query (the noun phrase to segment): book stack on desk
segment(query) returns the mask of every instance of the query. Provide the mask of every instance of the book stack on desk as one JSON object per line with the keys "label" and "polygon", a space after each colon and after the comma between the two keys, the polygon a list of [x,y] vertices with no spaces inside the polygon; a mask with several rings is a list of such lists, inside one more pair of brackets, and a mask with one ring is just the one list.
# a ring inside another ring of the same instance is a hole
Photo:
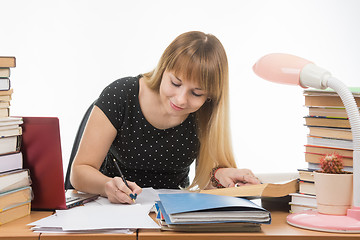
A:
{"label": "book stack on desk", "polygon": [[[320,169],[320,159],[324,156],[335,152],[342,156],[345,170],[349,171],[353,171],[353,145],[351,129],[347,113],[341,99],[337,93],[331,89],[320,90],[314,89],[304,89],[305,105],[308,110],[308,115],[304,117],[306,126],[308,130],[307,142],[305,146],[305,160],[308,166],[306,169],[299,169],[300,180],[299,185],[299,193],[302,194],[305,202],[309,199],[315,199],[316,193],[314,179],[312,175],[313,171]],[[351,87],[348,89],[352,92],[358,107],[360,104],[360,87]],[[297,211],[301,207],[294,203],[294,207],[293,212]],[[296,196],[293,202],[296,202],[302,195]],[[308,205],[309,208],[317,208],[313,205]]]}
{"label": "book stack on desk", "polygon": [[[322,156],[336,152],[343,157],[343,161],[346,171],[352,171],[353,161],[353,145],[351,129],[348,117],[345,108],[341,99],[337,93],[329,88],[325,90],[304,90],[305,101],[305,105],[308,109],[309,114],[305,118],[305,126],[309,129],[305,153],[305,159],[308,164],[308,168],[313,169],[319,169],[319,163]],[[349,89],[353,94],[357,105],[360,106],[360,87],[350,87]]]}
{"label": "book stack on desk", "polygon": [[15,57],[0,57],[0,225],[30,214],[30,207],[32,196],[32,190],[30,186],[31,182],[28,169],[23,169],[23,158],[21,150],[20,152],[22,130],[21,125],[23,122],[21,117],[10,117],[10,102],[12,97],[13,89],[11,88],[10,73],[10,68],[14,68],[16,65],[16,61]]}
{"label": "book stack on desk", "polygon": [[190,232],[257,232],[261,230],[261,224],[270,224],[271,220],[270,212],[259,206],[247,199],[228,196],[198,193],[179,193],[177,194],[159,194],[160,201],[157,201],[155,207],[158,221],[163,230],[168,230]]}

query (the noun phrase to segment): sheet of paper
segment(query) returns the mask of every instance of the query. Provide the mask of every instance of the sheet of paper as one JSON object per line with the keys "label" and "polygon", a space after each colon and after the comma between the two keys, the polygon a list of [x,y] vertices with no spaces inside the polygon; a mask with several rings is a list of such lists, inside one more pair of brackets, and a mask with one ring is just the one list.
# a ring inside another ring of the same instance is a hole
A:
{"label": "sheet of paper", "polygon": [[57,217],[62,220],[62,229],[67,231],[70,230],[80,230],[103,229],[120,229],[118,228],[127,229],[147,228],[151,229],[160,227],[148,216],[149,208],[147,205],[143,206],[139,204],[131,205],[112,204],[112,205],[89,206],[85,207],[80,207],[69,210],[60,210],[56,211]]}
{"label": "sheet of paper", "polygon": [[84,205],[66,210],[57,210],[55,214],[50,216],[28,224],[31,225],[33,230],[39,232],[67,232],[71,233],[80,232],[90,232],[94,231],[99,232],[106,231],[118,233],[120,232],[129,233],[133,232],[133,229],[156,229],[161,228],[149,216],[148,214],[155,202],[159,200],[158,193],[178,193],[185,192],[182,190],[172,190],[164,189],[156,190],[152,188],[143,188],[142,194],[139,194],[135,204],[112,204],[107,198],[101,197],[94,201],[88,203]]}

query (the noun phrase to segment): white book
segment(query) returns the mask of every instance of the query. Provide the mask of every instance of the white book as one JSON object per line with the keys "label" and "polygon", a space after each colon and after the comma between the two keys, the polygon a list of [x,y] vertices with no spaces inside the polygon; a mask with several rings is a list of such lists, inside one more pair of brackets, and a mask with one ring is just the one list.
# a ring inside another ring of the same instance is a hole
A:
{"label": "white book", "polygon": [[0,90],[4,90],[6,91],[10,89],[10,79],[8,78],[0,78]]}
{"label": "white book", "polygon": [[20,147],[20,136],[18,135],[19,136],[14,136],[4,137],[0,138],[0,155],[3,154],[13,153],[19,151]]}
{"label": "white book", "polygon": [[314,137],[308,136],[307,139],[307,144],[310,145],[320,146],[336,148],[353,149],[353,141],[349,140],[338,139],[332,138]]}
{"label": "white book", "polygon": [[288,195],[292,196],[291,197],[291,201],[290,204],[294,204],[306,206],[316,207],[317,205],[316,196],[312,195],[296,193],[292,193]]}
{"label": "white book", "polygon": [[19,127],[15,127],[6,129],[0,129],[0,137],[3,138],[1,137],[6,137],[13,136],[22,135],[22,128],[18,126]]}
{"label": "white book", "polygon": [[6,126],[10,125],[19,124],[19,125],[23,123],[23,119],[20,117],[7,117],[3,118],[0,118],[0,126]]}
{"label": "white book", "polygon": [[317,208],[313,206],[306,206],[294,204],[289,203],[291,207],[290,209],[290,213],[297,213],[307,210],[316,210]]}
{"label": "white book", "polygon": [[31,185],[31,180],[30,176],[29,171],[28,169],[20,169],[22,170],[18,170],[2,173],[0,173],[0,193],[12,190],[18,188],[27,186]]}
{"label": "white book", "polygon": [[0,172],[4,172],[23,168],[23,156],[21,152],[20,152],[12,154],[5,155],[1,155],[0,158]]}

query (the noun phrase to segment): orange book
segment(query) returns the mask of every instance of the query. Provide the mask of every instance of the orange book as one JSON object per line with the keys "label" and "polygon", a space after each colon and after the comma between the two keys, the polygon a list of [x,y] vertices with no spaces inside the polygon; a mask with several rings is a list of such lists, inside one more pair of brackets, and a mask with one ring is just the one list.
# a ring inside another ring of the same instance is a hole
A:
{"label": "orange book", "polygon": [[16,59],[15,57],[7,56],[0,56],[0,66],[1,68],[12,67],[16,67]]}
{"label": "orange book", "polygon": [[31,210],[31,202],[30,202],[23,204],[6,210],[1,212],[0,213],[0,226],[4,224],[15,220],[25,216],[29,215]]}

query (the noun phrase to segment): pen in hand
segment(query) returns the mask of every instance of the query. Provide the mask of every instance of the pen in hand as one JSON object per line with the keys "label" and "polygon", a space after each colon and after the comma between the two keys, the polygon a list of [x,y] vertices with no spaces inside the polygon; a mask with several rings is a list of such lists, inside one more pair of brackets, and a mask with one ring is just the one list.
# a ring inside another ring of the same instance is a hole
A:
{"label": "pen in hand", "polygon": [[[126,186],[127,187],[131,190],[131,189],[127,183],[127,182],[123,174],[122,173],[122,172],[115,159],[113,159],[115,167],[116,167],[119,173],[119,174]],[[130,197],[135,204],[135,201],[136,197],[134,195],[130,194]]]}

